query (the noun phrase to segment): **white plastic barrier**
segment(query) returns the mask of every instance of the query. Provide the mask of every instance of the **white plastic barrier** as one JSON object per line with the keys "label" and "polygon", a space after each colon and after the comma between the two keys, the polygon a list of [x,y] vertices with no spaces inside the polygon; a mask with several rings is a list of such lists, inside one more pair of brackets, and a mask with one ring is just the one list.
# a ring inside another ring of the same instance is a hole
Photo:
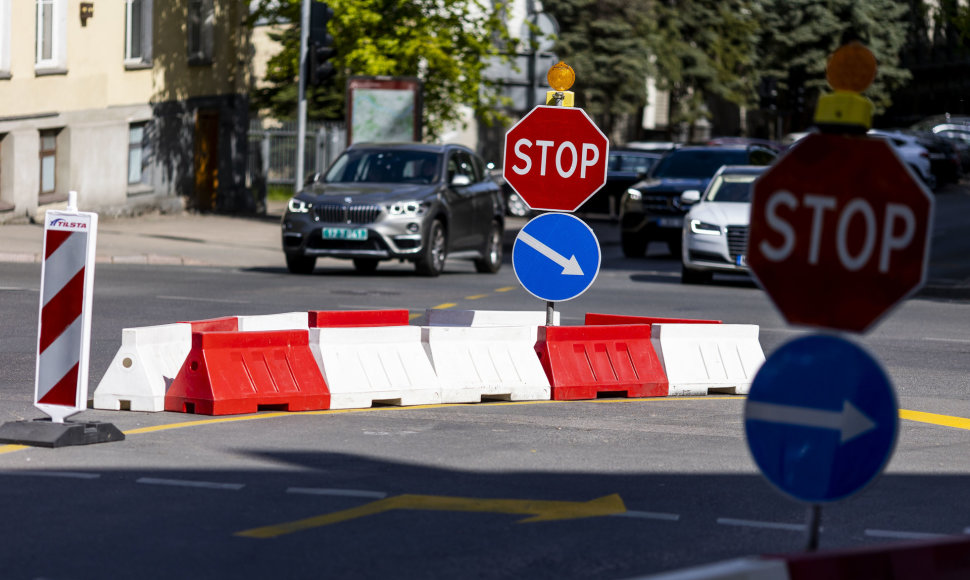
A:
{"label": "white plastic barrier", "polygon": [[291,312],[278,314],[238,316],[237,318],[239,331],[266,331],[289,330],[304,330],[308,329],[308,312]]}
{"label": "white plastic barrier", "polygon": [[759,327],[755,325],[725,324],[654,324],[652,328],[652,343],[663,366],[669,382],[669,395],[705,395],[710,393],[745,394],[750,390],[751,382],[765,360],[765,356],[759,341]]}
{"label": "white plastic barrier", "polygon": [[424,327],[422,335],[441,386],[441,399],[443,403],[466,403],[479,402],[484,398],[518,401],[527,400],[551,400],[550,384],[534,349],[535,339],[531,327]]}
{"label": "white plastic barrier", "polygon": [[421,340],[421,327],[415,326],[317,328],[309,330],[310,347],[331,392],[331,409],[366,408],[376,403],[403,405],[436,404],[442,402],[439,382]]}
{"label": "white plastic barrier", "polygon": [[662,573],[634,578],[628,580],[790,580],[786,560],[763,559],[755,557],[748,557]]}
{"label": "white plastic barrier", "polygon": [[192,325],[184,322],[164,325],[123,329],[121,346],[109,366],[94,393],[94,408],[99,409],[159,412],[164,410],[165,394],[185,360],[191,348]]}
{"label": "white plastic barrier", "polygon": [[[537,340],[538,326],[546,326],[546,311],[496,311],[474,310],[446,310],[426,309],[426,326],[479,327],[528,327],[531,331],[530,335],[533,343]],[[560,311],[554,311],[554,325],[560,325]]]}

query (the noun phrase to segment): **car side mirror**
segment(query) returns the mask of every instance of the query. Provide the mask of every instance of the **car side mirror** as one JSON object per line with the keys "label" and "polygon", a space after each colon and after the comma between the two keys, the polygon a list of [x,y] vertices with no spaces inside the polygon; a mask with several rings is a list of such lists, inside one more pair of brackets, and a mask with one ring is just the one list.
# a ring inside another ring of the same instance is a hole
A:
{"label": "car side mirror", "polygon": [[310,185],[320,180],[322,176],[319,172],[315,172],[308,175],[307,176],[304,181],[304,185]]}
{"label": "car side mirror", "polygon": [[456,174],[451,181],[451,186],[456,187],[465,187],[471,185],[472,182],[470,177],[466,175],[462,174]]}
{"label": "car side mirror", "polygon": [[682,205],[691,205],[700,201],[701,193],[697,190],[686,190],[681,194],[680,198]]}

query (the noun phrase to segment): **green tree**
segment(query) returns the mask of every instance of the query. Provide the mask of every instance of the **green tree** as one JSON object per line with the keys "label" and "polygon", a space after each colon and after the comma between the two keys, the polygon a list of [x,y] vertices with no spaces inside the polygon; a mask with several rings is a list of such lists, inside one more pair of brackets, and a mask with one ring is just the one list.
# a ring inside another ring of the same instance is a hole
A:
{"label": "green tree", "polygon": [[816,0],[763,0],[764,24],[759,46],[762,76],[777,78],[779,90],[779,108],[789,111],[792,117],[789,129],[798,130],[810,125],[815,103],[820,93],[829,89],[824,76],[828,56],[849,39],[859,39],[874,53],[878,63],[878,72],[875,82],[865,93],[875,104],[877,115],[890,105],[892,91],[910,79],[910,73],[899,66],[901,52],[907,37],[907,3],[903,0],[829,0],[823,3]]}
{"label": "green tree", "polygon": [[683,124],[689,128],[688,135],[692,134],[693,127],[700,119],[711,117],[706,105],[711,98],[720,98],[742,107],[750,106],[755,99],[757,82],[757,32],[761,24],[760,4],[753,0],[669,0],[658,5],[656,11],[658,28],[652,44],[655,56],[655,71],[659,87],[670,92],[670,125]]}
{"label": "green tree", "polygon": [[[345,112],[345,88],[348,77],[355,75],[418,77],[423,83],[424,128],[428,138],[435,139],[446,125],[462,121],[460,105],[470,106],[478,118],[488,124],[500,119],[497,87],[483,77],[483,71],[492,57],[499,56],[500,43],[509,41],[502,17],[502,5],[490,6],[480,0],[327,0],[335,14],[328,25],[336,53],[332,60],[338,73],[327,86],[308,88],[308,116],[317,119],[343,119]],[[272,37],[282,44],[282,50],[269,61],[266,77],[267,87],[253,92],[254,106],[267,109],[280,118],[292,118],[296,115],[297,92],[296,78],[299,62],[299,42],[300,0],[259,0],[252,20],[264,18],[282,25],[282,29]]]}
{"label": "green tree", "polygon": [[546,0],[543,4],[545,10],[556,18],[560,28],[560,34],[554,49],[559,57],[575,70],[577,79],[573,90],[576,94],[577,104],[593,116],[606,134],[612,136],[623,118],[636,114],[646,103],[645,83],[649,70],[649,39],[652,34],[653,21],[650,15],[651,0]]}

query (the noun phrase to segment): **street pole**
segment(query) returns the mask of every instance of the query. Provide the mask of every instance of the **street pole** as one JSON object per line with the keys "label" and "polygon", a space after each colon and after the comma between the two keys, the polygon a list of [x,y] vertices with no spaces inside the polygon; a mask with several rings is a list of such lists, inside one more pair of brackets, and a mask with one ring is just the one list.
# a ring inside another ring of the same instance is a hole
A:
{"label": "street pole", "polygon": [[306,64],[309,30],[310,10],[310,0],[302,0],[300,31],[300,48],[298,78],[298,116],[297,139],[297,156],[295,168],[295,176],[294,193],[298,193],[302,189],[304,177],[305,143],[307,107],[305,94],[306,88],[306,76],[307,64]]}

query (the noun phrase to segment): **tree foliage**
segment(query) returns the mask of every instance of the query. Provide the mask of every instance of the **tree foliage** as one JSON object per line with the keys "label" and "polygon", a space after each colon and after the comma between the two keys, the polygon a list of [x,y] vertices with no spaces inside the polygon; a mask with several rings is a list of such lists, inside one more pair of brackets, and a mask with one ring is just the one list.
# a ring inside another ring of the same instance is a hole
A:
{"label": "tree foliage", "polygon": [[619,119],[638,112],[646,102],[645,82],[649,71],[649,39],[654,31],[649,9],[650,0],[546,0],[543,7],[559,22],[560,33],[555,49],[559,58],[565,61],[575,70],[577,79],[573,89],[577,96],[577,103],[593,116],[607,135],[611,135]]}
{"label": "tree foliage", "polygon": [[[327,29],[334,39],[336,76],[327,86],[308,88],[308,117],[319,119],[343,119],[345,110],[345,88],[347,79],[353,75],[375,76],[418,77],[423,83],[424,125],[428,138],[436,138],[446,125],[461,122],[459,103],[471,107],[480,120],[490,124],[497,116],[498,91],[482,75],[490,59],[499,55],[499,44],[509,39],[501,16],[501,5],[491,6],[479,0],[327,0],[334,13]],[[281,24],[281,30],[272,37],[282,44],[282,50],[269,61],[265,87],[254,92],[253,101],[256,106],[268,109],[280,118],[292,118],[296,114],[299,43],[300,0],[260,0],[252,16]]]}
{"label": "tree foliage", "polygon": [[900,67],[900,54],[906,41],[908,4],[898,0],[868,0],[864,3],[853,0],[762,0],[764,7],[764,27],[759,43],[762,75],[778,78],[782,107],[809,116],[820,92],[827,90],[825,69],[829,55],[849,39],[859,39],[875,54],[878,64],[878,72],[875,82],[865,93],[875,104],[877,113],[883,111],[891,102],[892,91],[905,83],[910,77],[908,72]]}

